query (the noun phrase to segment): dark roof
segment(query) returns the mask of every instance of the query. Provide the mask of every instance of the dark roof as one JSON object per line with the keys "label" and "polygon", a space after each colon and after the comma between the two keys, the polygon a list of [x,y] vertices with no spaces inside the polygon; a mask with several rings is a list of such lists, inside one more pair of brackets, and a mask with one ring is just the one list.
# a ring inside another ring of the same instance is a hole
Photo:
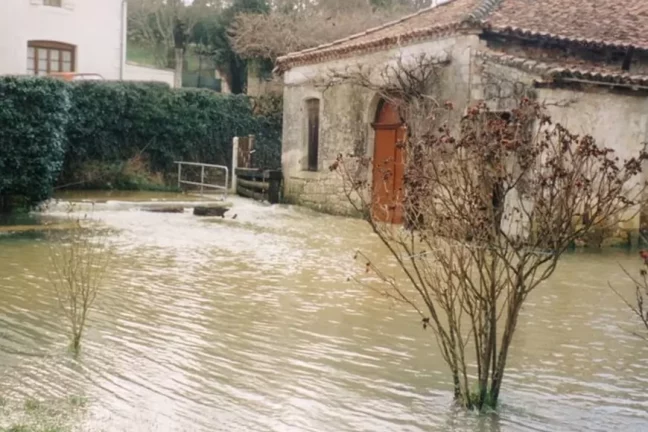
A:
{"label": "dark roof", "polygon": [[277,61],[278,70],[282,71],[301,64],[322,62],[353,54],[390,48],[398,45],[448,34],[485,28],[497,33],[549,38],[554,40],[620,48],[632,47],[648,51],[648,0],[451,0],[445,3],[426,9],[398,20],[337,41],[281,57]]}

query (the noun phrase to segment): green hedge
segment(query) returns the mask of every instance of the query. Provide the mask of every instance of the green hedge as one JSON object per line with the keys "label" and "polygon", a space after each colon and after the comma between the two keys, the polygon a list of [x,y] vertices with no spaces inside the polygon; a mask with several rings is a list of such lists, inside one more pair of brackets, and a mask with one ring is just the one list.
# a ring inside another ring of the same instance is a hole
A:
{"label": "green hedge", "polygon": [[173,161],[178,160],[196,161],[228,165],[231,161],[232,141],[233,136],[257,134],[258,163],[264,167],[277,168],[280,164],[281,114],[255,111],[248,97],[217,94],[208,90],[189,89],[173,90],[164,84],[148,83],[95,82],[64,83],[47,78],[18,78],[0,78],[0,138],[3,150],[0,156],[0,196],[24,197],[29,205],[46,198],[56,180],[59,185],[102,186],[101,177],[122,172],[126,162],[133,159],[144,160],[148,171],[164,175],[175,172]]}
{"label": "green hedge", "polygon": [[228,165],[231,161],[232,137],[251,134],[271,135],[274,139],[264,141],[264,145],[279,147],[277,131],[266,130],[278,125],[267,121],[267,117],[254,115],[248,98],[244,96],[220,95],[208,90],[188,89],[172,90],[164,86],[147,84],[122,83],[81,82],[72,86],[72,107],[68,127],[69,149],[61,182],[73,182],[82,164],[92,161],[111,163],[127,160],[138,154],[145,154],[153,172],[172,173],[174,160],[185,160]]}
{"label": "green hedge", "polygon": [[48,197],[62,165],[66,140],[66,128],[69,117],[70,99],[67,85],[61,81],[32,78],[5,77],[0,80],[0,210],[8,210],[15,206],[31,206]]}

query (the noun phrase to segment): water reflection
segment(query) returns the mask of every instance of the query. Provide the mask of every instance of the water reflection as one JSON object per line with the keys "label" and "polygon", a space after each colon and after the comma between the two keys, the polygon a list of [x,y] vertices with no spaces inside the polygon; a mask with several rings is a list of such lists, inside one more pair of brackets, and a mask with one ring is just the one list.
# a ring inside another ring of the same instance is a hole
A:
{"label": "water reflection", "polygon": [[235,219],[200,220],[189,214],[149,214],[109,202],[97,204],[94,215],[117,230],[113,239],[119,251],[117,262],[91,320],[81,357],[76,361],[65,352],[66,341],[53,291],[48,288],[46,277],[47,255],[44,240],[0,238],[0,391],[9,408],[4,409],[8,422],[25,400],[62,401],[83,397],[83,407],[67,407],[66,426],[85,431],[445,431],[575,431],[648,430],[648,344],[628,334],[639,326],[607,285],[609,279],[631,294],[617,262],[636,269],[635,257],[623,253],[569,255],[553,279],[532,296],[520,319],[499,414],[481,416],[452,408],[450,385],[431,333],[422,331],[417,315],[345,280],[358,269],[351,258],[357,247],[381,257],[380,244],[361,222],[310,213],[306,210],[234,200]]}

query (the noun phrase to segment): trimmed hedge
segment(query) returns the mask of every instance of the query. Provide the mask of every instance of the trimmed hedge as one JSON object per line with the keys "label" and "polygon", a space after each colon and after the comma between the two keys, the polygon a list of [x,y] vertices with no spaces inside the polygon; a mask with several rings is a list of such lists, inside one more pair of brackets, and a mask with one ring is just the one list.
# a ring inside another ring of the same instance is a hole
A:
{"label": "trimmed hedge", "polygon": [[47,198],[62,166],[66,141],[66,128],[69,117],[70,101],[68,86],[61,81],[32,78],[5,77],[0,80],[0,211],[9,210],[14,206],[29,207]]}
{"label": "trimmed hedge", "polygon": [[[24,196],[30,205],[46,198],[62,167],[58,182],[63,185],[76,184],[99,187],[102,181],[88,181],[89,177],[99,177],[109,172],[116,172],[130,160],[144,161],[150,173],[174,173],[174,160],[183,160],[230,165],[233,136],[257,134],[258,162],[273,169],[280,165],[281,114],[266,115],[255,113],[247,96],[221,95],[208,90],[188,89],[173,90],[164,84],[150,83],[101,82],[95,81],[68,83],[42,78],[0,78],[0,135],[3,151],[0,157],[0,196]],[[12,164],[17,167],[30,166],[30,171],[7,171],[3,165]],[[96,171],[89,176],[88,169]]]}
{"label": "trimmed hedge", "polygon": [[68,127],[69,149],[61,182],[72,182],[81,165],[89,161],[112,163],[127,160],[139,154],[145,155],[152,172],[172,173],[175,159],[227,165],[231,162],[232,137],[251,134],[273,135],[274,142],[267,141],[263,144],[279,146],[276,131],[266,131],[277,123],[269,123],[265,117],[254,115],[248,98],[244,96],[220,95],[208,90],[191,89],[171,90],[167,87],[153,84],[82,82],[72,86],[72,107]]}

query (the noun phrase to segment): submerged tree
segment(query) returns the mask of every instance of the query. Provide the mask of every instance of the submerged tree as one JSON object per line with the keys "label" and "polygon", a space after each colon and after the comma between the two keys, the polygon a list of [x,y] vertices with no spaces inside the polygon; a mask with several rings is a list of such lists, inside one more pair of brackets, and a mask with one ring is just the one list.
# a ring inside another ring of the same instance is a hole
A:
{"label": "submerged tree", "polygon": [[79,351],[88,316],[103,282],[111,261],[113,254],[105,233],[92,228],[92,222],[86,217],[79,219],[72,218],[70,211],[70,229],[63,231],[49,233],[50,251],[49,257],[50,261],[49,279],[55,290],[60,307],[70,327],[70,341],[71,347],[75,352]]}
{"label": "submerged tree", "polygon": [[[642,260],[642,267],[639,272],[638,276],[631,274],[627,269],[622,267],[622,270],[631,281],[634,286],[634,293],[635,297],[633,301],[627,299],[610,284],[611,289],[621,298],[626,305],[648,330],[648,251],[643,248],[640,252],[640,256]],[[648,340],[648,336],[644,335],[637,335],[644,339]],[[644,244],[646,243],[646,238],[641,236]]]}
{"label": "submerged tree", "polygon": [[[580,237],[629,217],[635,209],[643,187],[637,180],[645,154],[621,162],[612,150],[598,145],[591,136],[574,134],[560,124],[554,124],[541,105],[525,97],[517,108],[505,114],[492,112],[484,102],[469,107],[465,114],[457,113],[451,103],[439,103],[435,97],[441,73],[439,61],[421,58],[407,65],[399,61],[379,73],[364,70],[331,74],[330,85],[345,83],[362,86],[377,92],[397,109],[404,124],[402,138],[397,145],[403,160],[374,161],[359,155],[340,155],[330,168],[341,174],[348,199],[369,223],[405,276],[406,283],[399,282],[359,251],[368,272],[379,279],[380,284],[356,278],[387,297],[412,306],[421,317],[423,328],[432,330],[451,373],[455,399],[466,408],[482,409],[497,406],[508,357],[521,310],[529,294],[552,275],[562,254]],[[392,192],[388,185],[403,167],[403,187]],[[395,214],[403,214],[405,226],[390,224]],[[373,169],[373,184],[367,173]]]}

